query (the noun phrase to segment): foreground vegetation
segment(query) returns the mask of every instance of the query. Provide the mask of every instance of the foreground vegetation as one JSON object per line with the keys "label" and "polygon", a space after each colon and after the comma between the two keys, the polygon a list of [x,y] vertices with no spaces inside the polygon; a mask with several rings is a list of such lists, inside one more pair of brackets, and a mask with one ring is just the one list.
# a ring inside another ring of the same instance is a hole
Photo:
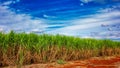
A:
{"label": "foreground vegetation", "polygon": [[87,39],[83,39],[75,37],[70,36],[56,35],[46,35],[48,34],[37,35],[33,33],[28,34],[24,33],[16,33],[12,31],[11,32],[6,34],[7,33],[0,33],[0,66],[19,65],[17,66],[22,65],[36,63],[57,62],[55,61],[62,60],[66,60],[64,61],[73,60],[78,60],[86,58],[94,57],[99,56],[107,56],[120,55],[120,42],[113,41],[109,40],[103,40]]}

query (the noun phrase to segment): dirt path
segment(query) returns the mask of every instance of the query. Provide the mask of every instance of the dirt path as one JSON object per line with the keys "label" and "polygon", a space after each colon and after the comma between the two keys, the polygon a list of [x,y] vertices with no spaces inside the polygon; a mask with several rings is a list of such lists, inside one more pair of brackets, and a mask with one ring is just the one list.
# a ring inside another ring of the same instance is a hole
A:
{"label": "dirt path", "polygon": [[[100,57],[102,58],[97,57],[95,58],[96,57],[87,60],[83,60],[82,62],[82,60],[78,61],[74,61],[66,62],[66,64],[59,64],[55,63],[45,64],[34,64],[30,65],[22,66],[22,68],[120,68],[120,56],[118,57],[106,57],[108,58],[104,57]],[[7,68],[17,68],[15,67],[4,67]]]}

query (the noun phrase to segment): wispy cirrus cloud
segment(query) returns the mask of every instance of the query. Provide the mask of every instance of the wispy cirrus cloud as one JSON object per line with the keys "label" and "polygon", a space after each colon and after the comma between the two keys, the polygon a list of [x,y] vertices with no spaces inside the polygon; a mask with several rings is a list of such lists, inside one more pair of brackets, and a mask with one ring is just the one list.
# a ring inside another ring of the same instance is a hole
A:
{"label": "wispy cirrus cloud", "polygon": [[11,0],[7,0],[9,1],[2,2],[0,5],[5,6],[9,6],[11,4],[17,3],[21,1],[19,0],[13,0],[15,1]]}
{"label": "wispy cirrus cloud", "polygon": [[93,1],[94,0],[80,0],[81,2],[86,3]]}
{"label": "wispy cirrus cloud", "polygon": [[33,29],[35,29],[44,30],[46,27],[45,20],[38,18],[34,18],[31,16],[27,14],[22,14],[24,13],[19,14],[15,12],[14,12],[10,9],[8,5],[12,3],[12,1],[7,1],[9,2],[5,2],[1,4],[0,5],[0,29],[5,31],[16,30],[22,30],[28,32],[29,32]]}
{"label": "wispy cirrus cloud", "polygon": [[[119,36],[116,34],[110,35],[106,35],[106,34],[110,34],[111,33],[108,33],[114,31],[115,33],[116,29],[120,29],[120,27],[116,28],[118,27],[114,27],[114,30],[111,31],[110,32],[109,29],[110,28],[112,29],[112,27],[102,27],[101,25],[104,24],[110,25],[114,25],[119,24],[118,26],[120,26],[120,24],[118,23],[120,23],[120,19],[116,18],[117,19],[113,19],[114,17],[118,17],[120,16],[120,12],[118,11],[112,11],[114,12],[106,13],[96,14],[86,18],[82,19],[77,19],[69,22],[73,23],[73,25],[64,27],[65,28],[60,28],[52,31],[47,33],[52,33],[56,34],[54,33],[58,34],[57,33],[66,35],[79,36],[85,38],[115,38],[120,37],[120,34]],[[98,31],[99,35],[95,34],[93,35],[95,36],[91,36],[91,34],[92,32],[97,33]],[[103,34],[102,33],[106,31],[109,31],[107,32]]]}
{"label": "wispy cirrus cloud", "polygon": [[111,2],[120,2],[120,0],[79,0],[84,3],[94,2],[103,4]]}
{"label": "wispy cirrus cloud", "polygon": [[1,4],[2,5],[6,6],[12,4],[14,2],[12,1],[7,1]]}

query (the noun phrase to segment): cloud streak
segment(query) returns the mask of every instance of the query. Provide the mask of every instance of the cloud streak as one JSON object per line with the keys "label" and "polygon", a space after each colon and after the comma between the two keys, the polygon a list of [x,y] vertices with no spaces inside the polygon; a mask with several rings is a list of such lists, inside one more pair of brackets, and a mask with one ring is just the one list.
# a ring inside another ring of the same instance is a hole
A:
{"label": "cloud streak", "polygon": [[[105,36],[105,35],[110,33],[107,32],[104,34],[93,36],[92,37],[90,33],[92,32],[96,32],[100,33],[100,30],[102,32],[106,31],[110,31],[107,29],[110,27],[103,28],[105,27],[100,26],[103,24],[112,25],[118,24],[120,23],[120,19],[112,19],[115,17],[119,17],[120,16],[120,12],[118,11],[113,11],[115,12],[106,13],[96,14],[87,18],[81,19],[77,19],[69,22],[73,23],[73,25],[64,27],[65,28],[60,28],[52,31],[47,33],[56,33],[57,35],[57,33],[66,35],[79,36],[85,38],[117,38],[115,34],[114,33],[112,37],[111,35]],[[120,26],[120,25],[117,25],[119,26]],[[118,37],[120,37],[119,35]]]}
{"label": "cloud streak", "polygon": [[22,30],[27,32],[31,31],[31,30],[36,28],[40,30],[44,30],[45,29],[47,25],[45,24],[45,20],[37,18],[33,18],[33,17],[27,14],[18,14],[14,12],[11,10],[10,10],[9,6],[6,5],[8,5],[12,2],[7,2],[9,3],[4,3],[4,6],[2,3],[0,6],[0,29],[1,29],[8,32],[8,31],[13,30],[19,30],[17,29]]}
{"label": "cloud streak", "polygon": [[120,0],[79,0],[84,3],[94,2],[103,4],[111,2],[120,2]]}
{"label": "cloud streak", "polygon": [[80,0],[81,2],[86,3],[93,1],[94,0]]}

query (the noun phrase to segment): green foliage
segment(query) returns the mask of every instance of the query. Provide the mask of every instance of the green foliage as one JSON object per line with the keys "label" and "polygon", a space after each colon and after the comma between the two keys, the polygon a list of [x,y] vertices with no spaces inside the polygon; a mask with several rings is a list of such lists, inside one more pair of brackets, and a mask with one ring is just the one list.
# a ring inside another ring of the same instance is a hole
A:
{"label": "green foliage", "polygon": [[120,42],[117,42],[109,40],[103,40],[87,39],[83,39],[75,37],[70,36],[58,35],[46,35],[48,34],[37,35],[33,33],[28,34],[24,33],[16,33],[13,31],[11,31],[11,32],[7,34],[3,33],[0,33],[0,47],[2,47],[2,49],[6,49],[10,46],[22,46],[28,49],[34,50],[38,52],[39,52],[40,47],[41,48],[45,48],[43,49],[47,50],[47,47],[50,46],[55,45],[61,48],[62,47],[64,46],[65,47],[69,49],[69,48],[72,49],[70,48],[75,49],[99,49],[103,47],[103,46],[106,47],[114,48],[116,47],[120,47]]}
{"label": "green foliage", "polygon": [[59,35],[49,35],[45,34],[41,35],[37,35],[32,33],[28,34],[22,33],[16,33],[12,31],[11,32],[7,34],[3,33],[0,33],[0,46],[6,48],[7,48],[7,46],[21,45],[25,47],[28,47],[30,49],[35,49],[35,50],[41,47],[46,47],[51,45],[55,45],[60,46],[58,47],[64,46],[68,48],[79,49],[98,49],[102,47],[102,46],[109,47],[119,47],[120,43],[120,42],[116,42],[109,40],[103,40],[87,39],[83,39],[69,36]]}
{"label": "green foliage", "polygon": [[[9,32],[11,33],[0,33],[0,55],[1,55],[0,59],[4,59],[2,58],[5,54],[8,58],[14,57],[12,56],[19,58],[19,64],[22,64],[27,62],[27,60],[30,64],[30,59],[32,59],[31,64],[33,60],[33,62],[41,61],[40,62],[44,61],[43,62],[53,61],[57,60],[57,63],[62,64],[64,64],[64,62],[63,60],[58,60],[59,59],[61,58],[67,60],[73,60],[78,59],[85,57],[96,56],[111,55],[120,54],[120,42],[108,40],[104,40],[88,39],[84,39],[76,37],[60,35],[54,35],[42,34],[38,35],[33,33],[28,34],[24,33],[16,33],[13,31]],[[16,59],[12,59],[10,60],[14,60]],[[36,59],[34,58],[35,56],[36,58]],[[4,61],[2,60],[0,60],[0,61]],[[23,52],[24,51],[26,52]],[[25,59],[26,58],[28,59]]]}
{"label": "green foliage", "polygon": [[58,61],[57,59],[57,63],[59,64],[63,64],[67,63],[63,60],[59,59]]}

